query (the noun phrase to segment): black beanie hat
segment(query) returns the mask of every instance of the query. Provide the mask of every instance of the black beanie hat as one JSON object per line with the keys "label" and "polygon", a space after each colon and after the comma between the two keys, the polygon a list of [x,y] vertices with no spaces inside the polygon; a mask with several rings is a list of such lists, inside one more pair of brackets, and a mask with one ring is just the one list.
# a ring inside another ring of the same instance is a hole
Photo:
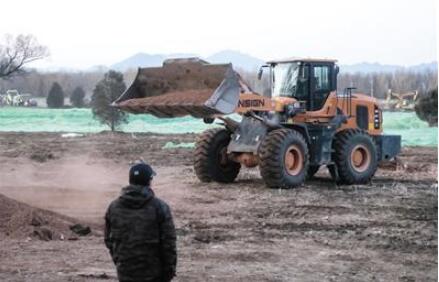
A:
{"label": "black beanie hat", "polygon": [[147,164],[143,163],[133,165],[130,169],[129,174],[129,183],[135,185],[149,185],[151,180],[156,174],[151,167]]}

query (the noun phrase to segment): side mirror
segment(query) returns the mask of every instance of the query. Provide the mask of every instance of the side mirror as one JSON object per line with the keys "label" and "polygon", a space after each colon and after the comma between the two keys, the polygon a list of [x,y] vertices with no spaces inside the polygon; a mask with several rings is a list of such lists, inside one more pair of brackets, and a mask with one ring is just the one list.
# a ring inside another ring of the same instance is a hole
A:
{"label": "side mirror", "polygon": [[258,80],[261,80],[263,72],[263,69],[267,67],[269,67],[269,65],[262,65],[259,70],[258,73]]}
{"label": "side mirror", "polygon": [[333,70],[332,79],[332,83],[331,81],[332,86],[332,90],[337,90],[337,79],[339,72],[339,66],[337,65],[335,65]]}
{"label": "side mirror", "polygon": [[259,79],[257,80],[261,80],[263,73],[263,67],[261,66],[258,72],[257,78]]}

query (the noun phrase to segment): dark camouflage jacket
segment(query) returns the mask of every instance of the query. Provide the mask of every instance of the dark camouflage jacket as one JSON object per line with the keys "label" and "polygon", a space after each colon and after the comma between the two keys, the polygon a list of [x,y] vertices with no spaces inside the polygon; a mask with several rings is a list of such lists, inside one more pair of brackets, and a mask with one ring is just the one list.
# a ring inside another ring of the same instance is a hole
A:
{"label": "dark camouflage jacket", "polygon": [[119,281],[169,281],[175,276],[177,256],[176,253],[176,235],[170,208],[166,203],[155,197],[153,191],[148,187],[131,185],[122,189],[122,195],[117,199],[111,203],[105,216],[105,243],[110,252],[117,269]]}

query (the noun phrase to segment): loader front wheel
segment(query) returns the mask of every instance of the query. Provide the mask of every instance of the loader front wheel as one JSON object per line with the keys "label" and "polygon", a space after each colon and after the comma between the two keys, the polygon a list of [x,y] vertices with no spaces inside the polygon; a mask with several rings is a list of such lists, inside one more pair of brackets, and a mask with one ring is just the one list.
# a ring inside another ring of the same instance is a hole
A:
{"label": "loader front wheel", "polygon": [[341,184],[365,184],[369,182],[375,173],[377,169],[378,162],[376,145],[371,137],[365,131],[354,129],[356,130],[347,130],[337,133],[334,145],[334,152],[333,159],[336,165],[339,179],[337,180]]}
{"label": "loader front wheel", "polygon": [[215,128],[204,131],[198,138],[196,144],[194,166],[195,172],[200,181],[205,182],[209,182],[214,181],[224,183],[229,183],[234,181],[240,170],[241,165],[228,159],[227,152],[227,147],[230,141],[230,133],[228,130],[221,128]]}
{"label": "loader front wheel", "polygon": [[294,130],[286,129],[278,129],[272,131],[266,136],[261,145],[259,153],[260,157],[260,169],[261,175],[266,185],[271,188],[293,188],[302,185],[306,178],[309,164],[308,147],[306,141],[300,133]]}

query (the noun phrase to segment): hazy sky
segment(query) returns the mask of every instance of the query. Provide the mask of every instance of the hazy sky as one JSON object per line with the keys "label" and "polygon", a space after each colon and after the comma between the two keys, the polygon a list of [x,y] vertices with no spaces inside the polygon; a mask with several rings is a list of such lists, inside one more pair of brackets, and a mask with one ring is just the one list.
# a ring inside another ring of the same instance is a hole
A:
{"label": "hazy sky", "polygon": [[25,1],[16,0],[1,2],[0,34],[33,33],[42,44],[49,46],[51,56],[41,65],[77,68],[85,68],[96,65],[109,65],[139,52],[159,54],[189,52],[206,56],[224,49],[234,49],[264,59],[271,59],[295,56],[337,57],[342,64],[348,64],[367,61],[391,64],[412,65],[436,60],[436,32],[436,0],[368,0],[361,1],[317,0],[283,1],[270,0],[256,1],[223,0],[207,1],[179,0],[137,1],[132,0],[116,1],[86,1],[82,0],[68,1]]}

